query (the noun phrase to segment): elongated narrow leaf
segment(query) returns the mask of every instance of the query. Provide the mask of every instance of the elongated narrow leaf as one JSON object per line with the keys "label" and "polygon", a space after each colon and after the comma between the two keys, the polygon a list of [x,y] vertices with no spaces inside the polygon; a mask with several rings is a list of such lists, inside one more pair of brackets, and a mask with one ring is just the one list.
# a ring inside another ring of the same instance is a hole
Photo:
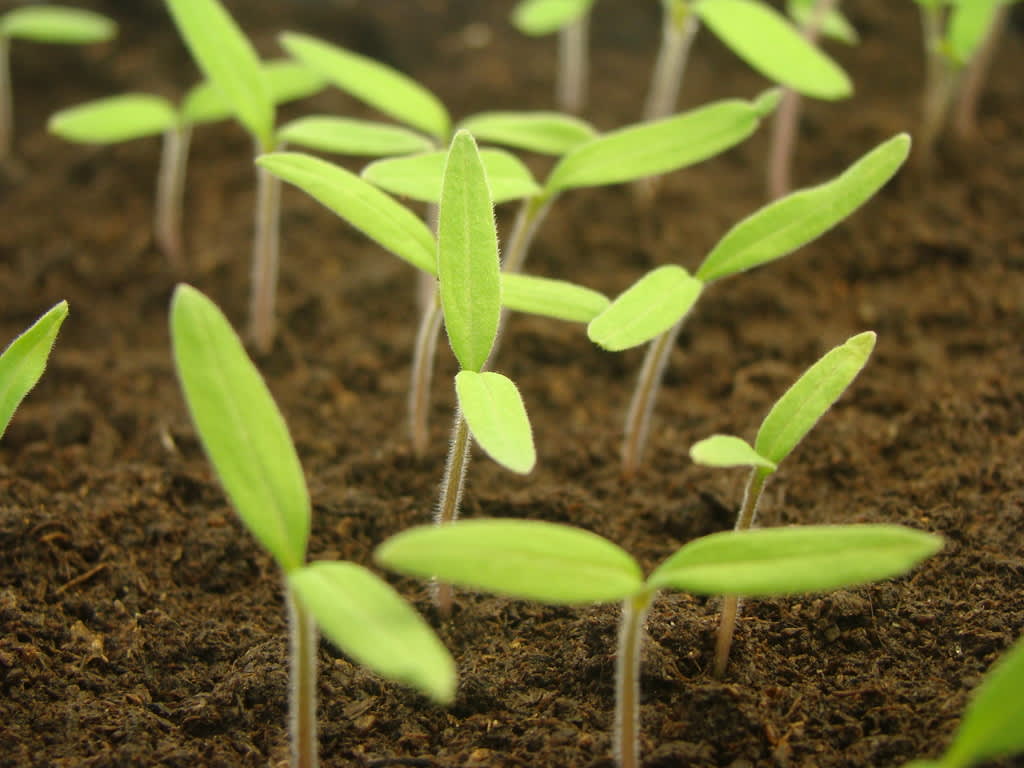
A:
{"label": "elongated narrow leaf", "polygon": [[703,283],[693,277],[683,268],[675,265],[665,265],[649,272],[614,300],[606,310],[592,320],[588,326],[588,336],[593,342],[610,351],[620,351],[646,343],[669,329],[683,318],[697,301],[703,289]]}
{"label": "elongated narrow leaf", "polygon": [[202,444],[228,496],[244,524],[286,572],[303,565],[310,526],[310,503],[302,469],[284,420],[264,382],[226,318],[211,300],[189,285],[179,284],[172,299],[171,316],[172,343],[178,378]]}
{"label": "elongated narrow leaf", "polygon": [[436,275],[436,242],[432,233],[418,216],[377,188],[344,169],[320,159],[300,153],[272,153],[258,158],[256,162],[279,178],[298,187],[389,251],[417,268]]}
{"label": "elongated narrow leaf", "polygon": [[[392,194],[430,203],[436,203],[440,200],[441,181],[447,156],[445,150],[406,157],[391,158],[374,162],[365,167],[361,174],[365,179]],[[486,171],[491,197],[495,204],[532,197],[541,190],[524,164],[512,154],[499,149],[481,149],[478,153]]]}
{"label": "elongated narrow leaf", "polygon": [[400,122],[419,129],[441,142],[447,141],[451,128],[450,118],[444,106],[435,95],[409,77],[386,65],[367,57],[346,50],[308,35],[287,32],[280,35],[280,43],[288,53],[318,72],[336,87]]}
{"label": "elongated narrow leaf", "polygon": [[804,373],[774,405],[762,423],[755,441],[755,449],[763,457],[778,464],[788,455],[842,394],[865,365],[875,345],[876,335],[872,332],[864,332],[853,337],[829,352]]}
{"label": "elongated narrow leaf", "polygon": [[[836,8],[832,8],[826,15],[820,28],[822,34],[827,37],[849,45],[856,45],[859,41],[859,35],[857,31],[844,15]],[[786,7],[787,12],[791,19],[802,29],[806,29],[814,18],[817,0],[788,0]]]}
{"label": "elongated narrow leaf", "polygon": [[851,95],[853,87],[849,77],[834,61],[809,42],[778,12],[765,3],[754,0],[701,0],[693,7],[701,20],[739,57],[761,74],[806,96],[827,100],[843,99]]}
{"label": "elongated narrow leaf", "polygon": [[439,703],[450,703],[454,697],[456,681],[455,664],[449,653],[425,620],[389,585],[369,570],[353,563],[319,561],[293,571],[287,578],[291,587],[316,620],[324,634],[341,650],[358,663],[390,680],[413,686]]}
{"label": "elongated narrow leaf", "polygon": [[406,128],[376,121],[325,116],[310,116],[297,119],[282,126],[277,135],[279,141],[315,150],[345,155],[382,157],[430,151],[434,144],[427,138]]}
{"label": "elongated narrow leaf", "polygon": [[16,409],[42,376],[51,350],[59,330],[68,312],[67,301],[61,301],[38,319],[34,324],[15,339],[0,356],[0,437],[2,437]]}
{"label": "elongated narrow leaf", "polygon": [[574,188],[620,183],[677,170],[710,158],[740,143],[755,131],[762,116],[762,103],[732,99],[722,101],[661,120],[629,126],[600,136],[571,150],[554,168],[545,186],[552,193]]}
{"label": "elongated narrow leaf", "polygon": [[737,224],[718,242],[697,270],[696,277],[705,281],[721,279],[780,258],[810,242],[848,217],[882,188],[904,164],[911,148],[908,134],[898,134],[866,154],[833,180],[821,185],[797,191],[762,208]]}
{"label": "elongated narrow leaf", "polygon": [[514,8],[511,19],[513,24],[521,33],[531,36],[541,36],[551,34],[574,22],[590,11],[593,0],[523,0]]}
{"label": "elongated narrow leaf", "polygon": [[[308,97],[322,90],[327,82],[318,74],[301,63],[286,59],[269,61],[262,64],[271,99],[275,105]],[[202,124],[228,119],[233,115],[233,108],[216,85],[207,80],[192,87],[186,94],[181,107],[182,119],[191,124]]]}
{"label": "elongated narrow leaf", "polygon": [[460,127],[471,132],[478,141],[503,145],[543,154],[559,156],[597,136],[595,129],[588,123],[576,117],[556,112],[487,112],[474,115],[462,122]]}
{"label": "elongated narrow leaf", "polygon": [[110,144],[162,134],[177,123],[177,115],[173,106],[166,99],[150,94],[130,93],[89,102],[57,112],[48,120],[48,131],[68,141],[92,144]]}
{"label": "elongated narrow leaf", "polygon": [[564,525],[532,520],[490,520],[466,520],[447,525],[415,527],[390,538],[375,550],[375,562],[394,571],[424,578],[436,577],[444,583],[554,604],[581,604],[617,601],[633,595],[644,586],[639,566],[629,554],[611,542],[591,532]]}
{"label": "elongated narrow leaf", "polygon": [[272,149],[275,117],[274,104],[266,72],[252,45],[232,18],[218,0],[165,0],[168,8],[186,45],[205,77],[215,87],[241,124],[253,135],[265,150]]}
{"label": "elongated narrow leaf", "polygon": [[117,24],[101,14],[82,9],[56,5],[43,5],[16,8],[0,16],[0,36],[54,44],[86,44],[107,41],[117,34]]}
{"label": "elongated narrow leaf", "polygon": [[955,60],[962,65],[969,61],[985,39],[996,17],[996,12],[1000,6],[1010,0],[962,0],[953,6],[948,24],[950,50]]}
{"label": "elongated narrow leaf", "polygon": [[762,468],[771,472],[776,469],[776,464],[762,456],[746,441],[736,436],[720,434],[716,434],[702,440],[693,445],[690,450],[690,456],[694,463],[705,466],[726,468],[743,466],[756,467]]}
{"label": "elongated narrow leaf", "polygon": [[513,382],[499,373],[464,370],[456,374],[455,383],[459,407],[474,439],[489,456],[504,467],[520,474],[527,474],[533,469],[536,459],[531,426],[520,393]]}
{"label": "elongated narrow leaf", "polygon": [[1024,696],[1020,695],[1024,687],[1024,639],[1019,641],[993,665],[968,705],[952,743],[941,764],[950,768],[961,768],[995,758],[1024,753],[1024,730],[1020,727],[1024,719]]}
{"label": "elongated narrow leaf", "polygon": [[611,303],[606,296],[591,289],[566,281],[514,273],[502,272],[501,277],[502,305],[506,308],[525,313],[544,316],[573,322],[588,323],[607,308]]}
{"label": "elongated narrow leaf", "polygon": [[652,588],[672,588],[699,594],[734,595],[765,597],[810,593],[860,585],[901,575],[943,547],[942,537],[899,526],[884,525],[864,525],[808,526],[723,532],[699,538],[684,546],[661,565],[647,581]]}
{"label": "elongated narrow leaf", "polygon": [[472,136],[467,132],[459,131],[452,142],[445,167],[440,201],[437,256],[440,297],[446,330],[453,351],[463,370],[480,371],[486,362],[496,337],[501,310],[498,241],[487,177]]}

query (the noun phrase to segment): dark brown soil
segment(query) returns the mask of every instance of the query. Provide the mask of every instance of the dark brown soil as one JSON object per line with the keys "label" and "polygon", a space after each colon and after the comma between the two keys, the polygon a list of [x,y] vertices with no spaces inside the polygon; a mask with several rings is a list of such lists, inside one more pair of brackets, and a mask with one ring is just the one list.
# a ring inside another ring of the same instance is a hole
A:
{"label": "dark brown soil", "polygon": [[[479,457],[468,474],[465,515],[533,517],[588,527],[623,544],[649,568],[695,536],[730,528],[744,477],[695,467],[686,456],[692,442],[717,430],[751,436],[772,400],[821,353],[862,329],[878,331],[878,349],[859,381],[770,482],[762,524],[887,521],[942,533],[948,547],[906,578],[834,595],[748,603],[726,680],[708,674],[717,602],[679,594],[662,595],[652,613],[642,669],[645,766],[897,766],[915,756],[937,755],[948,741],[972,687],[1024,627],[1024,194],[1024,107],[1019,97],[1024,45],[1017,27],[1005,37],[982,108],[981,139],[967,148],[947,141],[930,182],[906,173],[853,219],[796,256],[715,287],[696,310],[673,354],[644,471],[630,484],[619,479],[619,427],[642,353],[608,354],[590,345],[581,327],[516,316],[497,365],[519,382],[535,426],[539,468],[522,479]],[[159,2],[93,0],[123,24],[117,44],[85,49],[13,46],[19,162],[0,179],[0,339],[8,340],[61,297],[72,305],[45,377],[20,410],[0,446],[0,766],[263,766],[286,761],[285,625],[278,575],[229,508],[197,444],[172,372],[165,315],[174,280],[153,248],[150,219],[157,141],[96,150],[64,144],[43,131],[47,114],[72,103],[130,89],[178,95],[196,74]],[[415,319],[413,274],[293,189],[285,193],[280,340],[273,356],[259,361],[299,446],[316,510],[312,556],[367,562],[377,542],[430,516],[444,459],[452,398],[450,353],[442,346],[433,415],[434,449],[425,461],[412,458],[404,434],[404,399]],[[552,608],[482,596],[463,596],[454,620],[437,628],[458,661],[461,680],[456,704],[446,710],[357,668],[325,643],[321,650],[321,741],[325,766],[609,766],[617,608]],[[231,7],[266,55],[281,28],[311,31],[392,63],[436,89],[457,117],[485,109],[550,107],[553,43],[521,39],[505,22],[512,1],[238,2]],[[766,129],[744,146],[667,180],[656,208],[640,211],[624,188],[568,194],[553,212],[530,259],[531,271],[574,279],[614,295],[655,264],[695,265],[726,228],[762,203]],[[848,9],[865,42],[834,53],[853,74],[859,93],[850,102],[808,106],[797,174],[802,184],[823,180],[896,131],[914,129],[922,74],[914,4],[867,0]],[[196,132],[188,210],[191,281],[215,299],[239,326],[245,317],[253,183],[248,140],[236,126],[222,123]],[[604,130],[637,120],[657,34],[658,4],[609,0],[596,5],[591,119]],[[685,86],[684,104],[757,93],[763,82],[702,34]],[[366,109],[336,93],[326,93],[287,111],[366,115]],[[399,587],[429,615],[424,585],[398,580]]]}

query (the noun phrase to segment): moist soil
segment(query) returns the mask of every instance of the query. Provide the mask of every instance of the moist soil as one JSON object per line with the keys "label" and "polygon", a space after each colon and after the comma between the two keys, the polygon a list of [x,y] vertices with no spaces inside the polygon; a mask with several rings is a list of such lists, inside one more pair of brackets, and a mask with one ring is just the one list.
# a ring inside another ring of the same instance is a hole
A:
{"label": "moist soil", "polygon": [[[945,140],[928,173],[907,171],[840,228],[784,260],[714,286],[692,315],[672,354],[643,469],[629,482],[620,477],[620,428],[643,351],[609,354],[588,343],[583,326],[516,316],[495,365],[518,382],[532,417],[540,461],[530,477],[517,477],[478,455],[469,472],[463,515],[545,519],[589,528],[621,544],[650,569],[686,541],[732,527],[744,473],[695,467],[686,452],[697,439],[722,430],[752,437],[772,401],[823,352],[863,329],[878,331],[878,348],[858,381],[769,482],[760,524],[891,522],[943,534],[946,548],[904,578],[835,594],[748,602],[725,678],[710,675],[717,600],[663,593],[650,614],[641,675],[644,766],[894,766],[944,749],[973,687],[1024,626],[1024,390],[1024,149],[1019,77],[1024,51],[1019,14],[1002,41],[974,143]],[[151,0],[92,1],[122,23],[117,43],[80,49],[13,45],[19,159],[0,180],[0,338],[9,339],[63,297],[72,306],[45,375],[0,442],[0,766],[266,766],[286,762],[286,631],[279,573],[237,521],[200,449],[173,374],[166,318],[175,281],[153,245],[149,218],[159,142],[143,140],[108,149],[68,145],[44,133],[48,114],[76,102],[133,89],[178,96],[197,76],[160,4]],[[311,557],[367,562],[383,538],[430,518],[443,465],[453,402],[451,353],[440,346],[428,456],[411,455],[403,416],[416,317],[414,274],[295,189],[284,192],[280,335],[272,355],[257,358],[297,442],[314,504]],[[457,702],[447,709],[358,668],[324,641],[320,647],[320,741],[325,766],[610,766],[617,606],[564,608],[463,593],[451,621],[437,619],[421,582],[393,581],[427,615],[459,663]],[[278,55],[274,37],[283,28],[312,32],[393,64],[436,90],[456,117],[491,108],[551,108],[554,41],[522,39],[506,22],[512,2],[234,2],[231,7],[264,55]],[[665,179],[655,205],[639,207],[627,187],[567,193],[545,223],[528,264],[531,272],[571,279],[614,295],[660,263],[694,267],[728,227],[763,204],[766,127],[742,147]],[[923,73],[914,5],[873,0],[848,8],[862,45],[833,51],[858,84],[853,100],[806,106],[795,176],[801,185],[825,180],[894,132],[915,129]],[[237,125],[201,127],[194,138],[188,206],[189,280],[217,301],[239,328],[245,321],[253,186],[250,143]],[[637,120],[658,36],[658,4],[608,0],[595,7],[590,118],[603,131]],[[682,95],[683,106],[757,93],[766,83],[701,33]],[[283,110],[287,118],[316,111],[371,117],[368,109],[334,91]]]}

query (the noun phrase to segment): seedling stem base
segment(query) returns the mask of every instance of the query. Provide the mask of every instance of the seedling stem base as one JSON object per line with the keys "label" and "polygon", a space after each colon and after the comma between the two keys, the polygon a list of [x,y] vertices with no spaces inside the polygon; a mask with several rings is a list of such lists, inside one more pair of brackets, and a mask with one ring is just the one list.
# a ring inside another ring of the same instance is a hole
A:
{"label": "seedling stem base", "polygon": [[249,337],[258,353],[267,354],[272,348],[275,331],[275,305],[279,265],[279,234],[280,180],[262,167],[257,167],[257,194],[254,245],[251,278],[251,297],[249,323]]}

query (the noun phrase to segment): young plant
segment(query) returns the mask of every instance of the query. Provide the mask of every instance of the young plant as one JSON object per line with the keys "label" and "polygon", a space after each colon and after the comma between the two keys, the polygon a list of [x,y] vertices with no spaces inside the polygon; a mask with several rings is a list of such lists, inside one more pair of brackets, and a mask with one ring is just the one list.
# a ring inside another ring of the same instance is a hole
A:
{"label": "young plant", "polygon": [[289,613],[291,765],[295,768],[315,768],[318,762],[316,707],[317,624],[334,644],[359,663],[385,677],[415,687],[438,702],[451,702],[455,687],[454,661],[426,623],[387,583],[362,566],[347,562],[306,562],[310,525],[310,500],[299,461],[285,422],[266,386],[225,317],[213,303],[194,288],[181,283],[174,292],[170,319],[174,357],[180,383],[202,444],[230,501],[244,524],[282,569]]}
{"label": "young plant", "polygon": [[558,69],[556,79],[556,103],[559,110],[576,114],[581,113],[586,104],[589,73],[588,39],[590,13],[594,0],[522,0],[513,10],[511,19],[513,24],[521,33],[533,37],[558,33]]}
{"label": "young plant", "polygon": [[0,356],[0,439],[6,430],[16,409],[42,376],[51,350],[59,330],[68,312],[67,301],[61,301],[42,316],[29,328],[15,339]]}
{"label": "young plant", "polygon": [[972,4],[963,2],[954,19],[953,36],[958,47],[971,53],[959,86],[953,116],[953,128],[960,139],[968,140],[976,136],[978,103],[994,58],[999,39],[1008,19],[1011,4],[1015,0],[986,0]]}
{"label": "young plant", "polygon": [[[717,434],[700,441],[691,448],[690,455],[694,463],[715,467],[750,467],[751,471],[735,527],[738,532],[752,528],[767,479],[844,392],[866,363],[875,345],[875,333],[866,332],[851,338],[828,353],[803,374],[775,404],[762,423],[753,446],[737,436]],[[715,652],[714,675],[721,676],[726,668],[739,611],[739,597],[726,597],[721,613]]]}
{"label": "young plant", "polygon": [[708,284],[781,258],[810,242],[848,217],[887,183],[906,160],[910,147],[910,137],[900,133],[869,152],[836,178],[824,184],[799,191],[766,206],[734,226],[707,255],[694,276],[678,265],[666,265],[653,270],[615,299],[607,309],[588,324],[588,337],[600,346],[611,351],[620,351],[650,342],[626,418],[622,449],[623,474],[630,478],[641,465],[656,396],[672,348],[686,318]]}
{"label": "young plant", "polygon": [[54,5],[36,5],[17,8],[0,15],[0,164],[4,163],[12,156],[14,131],[13,112],[13,97],[10,73],[9,52],[11,41],[17,39],[41,43],[82,45],[108,41],[117,34],[117,25],[111,20],[97,13],[80,9]]}
{"label": "young plant", "polygon": [[645,616],[660,589],[675,589],[703,595],[750,595],[774,597],[824,591],[855,586],[901,575],[942,547],[941,537],[893,525],[814,526],[717,533],[697,539],[681,547],[644,580],[640,565],[623,549],[592,532],[540,520],[468,520],[451,525],[412,528],[387,540],[373,554],[378,564],[401,573],[426,578],[437,578],[456,585],[549,604],[586,605],[623,601],[617,657],[614,749],[620,768],[639,767],[639,671]]}

